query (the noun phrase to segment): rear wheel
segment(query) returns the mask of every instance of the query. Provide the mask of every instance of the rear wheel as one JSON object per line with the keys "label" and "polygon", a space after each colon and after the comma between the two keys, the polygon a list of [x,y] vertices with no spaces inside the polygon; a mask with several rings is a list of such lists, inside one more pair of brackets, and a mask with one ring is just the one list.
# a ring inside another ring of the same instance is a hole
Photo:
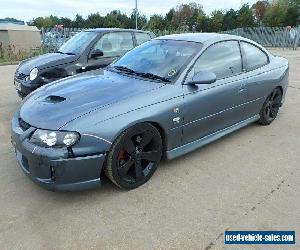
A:
{"label": "rear wheel", "polygon": [[259,124],[264,125],[268,125],[274,121],[277,116],[279,109],[281,105],[282,97],[282,93],[280,89],[278,88],[277,88],[273,90],[273,91],[268,97],[263,105],[263,106],[260,112],[260,118],[258,122]]}
{"label": "rear wheel", "polygon": [[142,185],[149,180],[157,168],[162,156],[162,140],[160,134],[156,128],[150,124],[146,123],[142,123],[132,127],[123,132],[116,140],[113,145],[111,150],[108,155],[105,170],[107,177],[120,188],[129,189],[133,189]]}

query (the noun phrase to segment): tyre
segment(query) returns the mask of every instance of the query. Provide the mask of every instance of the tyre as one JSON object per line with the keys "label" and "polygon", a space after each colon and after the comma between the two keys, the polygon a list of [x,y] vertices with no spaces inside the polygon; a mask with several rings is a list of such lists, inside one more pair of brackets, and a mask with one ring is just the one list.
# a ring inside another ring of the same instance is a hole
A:
{"label": "tyre", "polygon": [[259,124],[264,125],[268,125],[274,121],[277,116],[279,109],[281,105],[282,97],[282,93],[280,89],[276,87],[268,97],[264,103],[261,110],[259,114],[260,115],[260,119],[258,121]]}
{"label": "tyre", "polygon": [[105,172],[108,178],[117,186],[124,189],[133,189],[142,185],[148,181],[154,173],[162,157],[162,140],[159,132],[155,127],[148,123],[140,123],[124,131],[114,142],[106,160]]}

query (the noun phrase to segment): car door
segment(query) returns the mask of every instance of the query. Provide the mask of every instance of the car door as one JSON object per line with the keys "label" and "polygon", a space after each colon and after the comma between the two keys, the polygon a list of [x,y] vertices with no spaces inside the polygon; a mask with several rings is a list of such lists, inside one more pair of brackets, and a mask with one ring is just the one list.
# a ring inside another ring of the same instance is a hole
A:
{"label": "car door", "polygon": [[245,63],[245,75],[247,78],[247,89],[248,93],[247,100],[247,104],[245,107],[245,111],[249,118],[250,117],[258,114],[265,100],[266,96],[270,94],[272,90],[274,82],[273,73],[270,69],[269,60],[268,56],[262,49],[251,43],[244,41],[240,41],[241,49]]}
{"label": "car door", "polygon": [[[118,58],[134,47],[132,33],[125,31],[114,32],[106,33],[98,40],[92,48],[89,55],[88,54],[88,59],[87,70],[92,70],[106,67]],[[102,51],[104,55],[100,56],[94,57],[91,55],[96,51]]]}
{"label": "car door", "polygon": [[[184,115],[183,138],[183,144],[185,144],[221,130],[241,121],[245,118],[244,106],[243,104],[246,100],[246,90],[244,82],[244,77],[242,71],[242,61],[239,42],[232,40],[219,42],[212,45],[205,50],[196,61],[189,72],[183,85],[184,99]],[[217,77],[216,82],[211,84],[191,85],[185,84],[196,74],[202,71],[207,71],[214,72]]]}

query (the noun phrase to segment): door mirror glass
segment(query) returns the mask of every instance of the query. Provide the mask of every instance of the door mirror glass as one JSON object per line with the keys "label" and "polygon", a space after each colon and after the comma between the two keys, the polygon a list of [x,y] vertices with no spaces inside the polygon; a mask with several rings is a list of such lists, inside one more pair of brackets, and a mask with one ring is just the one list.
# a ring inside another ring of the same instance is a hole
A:
{"label": "door mirror glass", "polygon": [[90,57],[95,59],[96,58],[103,56],[104,54],[102,50],[97,49],[93,51],[92,50]]}
{"label": "door mirror glass", "polygon": [[215,82],[216,82],[217,77],[216,76],[213,72],[207,71],[198,71],[193,77],[187,84],[190,85],[207,84],[211,84]]}

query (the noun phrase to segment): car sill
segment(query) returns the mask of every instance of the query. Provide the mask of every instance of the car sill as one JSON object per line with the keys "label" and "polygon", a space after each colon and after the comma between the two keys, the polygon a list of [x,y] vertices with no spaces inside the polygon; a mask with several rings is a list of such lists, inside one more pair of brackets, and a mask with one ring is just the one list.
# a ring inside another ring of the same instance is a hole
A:
{"label": "car sill", "polygon": [[166,158],[170,160],[195,150],[203,146],[220,138],[245,126],[258,120],[259,119],[259,115],[255,115],[255,116],[249,118],[233,125],[224,129],[223,129],[199,139],[176,148],[166,152]]}

